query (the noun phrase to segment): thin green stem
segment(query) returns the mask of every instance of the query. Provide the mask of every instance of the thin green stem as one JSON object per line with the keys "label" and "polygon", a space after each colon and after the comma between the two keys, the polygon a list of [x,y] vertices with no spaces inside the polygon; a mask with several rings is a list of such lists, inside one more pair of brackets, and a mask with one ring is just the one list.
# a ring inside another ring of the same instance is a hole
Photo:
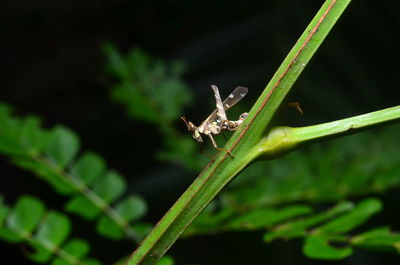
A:
{"label": "thin green stem", "polygon": [[260,141],[249,154],[251,160],[257,157],[264,159],[271,159],[297,148],[304,144],[308,144],[328,138],[343,136],[359,132],[370,127],[400,120],[400,106],[397,106],[369,113],[348,118],[326,123],[310,126],[294,128],[288,127],[277,127],[272,129],[267,136],[263,137]]}
{"label": "thin green stem", "polygon": [[59,258],[69,264],[78,265],[86,265],[86,263],[77,258],[78,257],[73,256],[67,252],[62,249],[60,249],[51,244],[47,242],[36,239],[32,234],[28,233],[21,233],[20,231],[12,230],[13,232],[17,234],[26,241],[32,244],[33,245],[39,245]]}
{"label": "thin green stem", "polygon": [[40,154],[32,155],[31,154],[30,158],[35,161],[52,170],[54,174],[56,174],[60,180],[64,181],[67,185],[71,186],[78,191],[99,209],[106,215],[118,226],[123,230],[126,236],[132,240],[137,243],[140,241],[140,237],[132,228],[126,220],[105,201],[94,192],[84,183],[79,179],[73,175],[61,168],[56,165],[50,160]]}

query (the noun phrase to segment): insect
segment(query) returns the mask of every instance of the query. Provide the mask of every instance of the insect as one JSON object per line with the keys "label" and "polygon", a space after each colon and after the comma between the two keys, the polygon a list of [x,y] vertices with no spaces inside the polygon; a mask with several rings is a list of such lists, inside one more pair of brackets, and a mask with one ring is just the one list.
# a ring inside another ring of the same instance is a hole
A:
{"label": "insect", "polygon": [[188,130],[193,132],[193,138],[200,143],[204,141],[202,140],[201,133],[209,137],[215,149],[227,151],[226,150],[218,147],[212,135],[219,135],[223,130],[235,131],[238,127],[248,115],[247,113],[242,113],[237,121],[228,120],[227,116],[225,111],[232,107],[244,97],[248,93],[248,88],[241,86],[236,87],[234,91],[222,102],[219,92],[218,87],[214,85],[210,86],[213,90],[216,102],[216,109],[202,122],[200,126],[195,126],[191,121],[187,121],[185,117],[181,117],[187,126]]}

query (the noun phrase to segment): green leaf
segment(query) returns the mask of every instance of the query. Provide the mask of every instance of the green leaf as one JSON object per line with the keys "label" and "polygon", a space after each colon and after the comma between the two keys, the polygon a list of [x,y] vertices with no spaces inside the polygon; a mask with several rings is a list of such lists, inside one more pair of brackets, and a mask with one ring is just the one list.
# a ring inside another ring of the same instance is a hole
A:
{"label": "green leaf", "polygon": [[354,204],[350,202],[342,202],[330,209],[324,212],[305,217],[298,220],[290,221],[286,223],[282,224],[268,232],[264,234],[263,239],[264,241],[269,242],[277,238],[282,238],[286,239],[298,237],[303,237],[307,235],[307,230],[314,226],[340,214],[351,211],[354,207]]}
{"label": "green leaf", "polygon": [[87,255],[90,250],[90,246],[89,245],[86,241],[79,239],[74,238],[69,241],[63,246],[63,250],[75,257],[79,258]]}
{"label": "green leaf", "polygon": [[35,198],[28,196],[23,196],[17,201],[16,205],[9,215],[7,219],[7,227],[12,230],[24,237],[29,237],[32,231],[38,223],[42,216],[44,211],[44,206],[40,201]]}
{"label": "green leaf", "polygon": [[241,229],[239,228],[252,229],[257,229],[275,224],[284,220],[298,216],[311,213],[313,208],[305,205],[292,205],[279,209],[275,209],[271,208],[265,209],[255,210],[249,213],[240,216],[232,220],[227,226],[230,228],[234,228]]}
{"label": "green leaf", "polygon": [[38,263],[45,263],[49,261],[53,255],[53,252],[52,252],[46,248],[45,248],[43,244],[37,241],[33,240],[34,241],[31,241],[27,244],[34,250],[32,251],[31,251],[26,254],[28,258]]}
{"label": "green leaf", "polygon": [[68,129],[62,126],[58,126],[51,130],[48,142],[45,149],[46,154],[60,167],[63,168],[70,163],[75,156],[79,148],[79,142],[78,138],[75,133]]}
{"label": "green leaf", "polygon": [[[6,221],[7,215],[10,211],[10,210],[3,202],[3,197],[0,196],[0,237],[10,242],[18,242],[22,240],[21,236],[7,228],[6,225]],[[0,106],[1,108],[1,104]]]}
{"label": "green leaf", "polygon": [[22,238],[21,235],[14,231],[7,228],[8,227],[4,227],[0,229],[0,237],[5,240],[7,241],[16,243],[19,242],[23,240],[23,236]]}
{"label": "green leaf", "polygon": [[129,72],[128,67],[118,51],[111,43],[107,43],[101,48],[103,48],[103,52],[107,55],[108,62],[107,66],[107,70],[111,73],[116,77],[124,78],[128,78],[130,77],[130,73]]}
{"label": "green leaf", "polygon": [[19,142],[15,139],[19,132],[18,130],[20,125],[20,121],[16,120],[14,120],[10,117],[6,116],[3,120],[0,120],[0,152],[7,154],[18,155],[25,155],[25,151]]}
{"label": "green leaf", "polygon": [[47,247],[56,248],[66,239],[70,231],[71,227],[70,223],[66,216],[62,214],[55,212],[49,212],[43,221],[40,225],[37,233],[35,236],[36,239]]}
{"label": "green leaf", "polygon": [[[89,244],[85,241],[80,239],[71,239],[71,240],[66,243],[66,244],[62,246],[62,251],[66,252],[67,253],[77,260],[81,261],[81,258],[86,256],[89,252],[90,248]],[[57,258],[56,258],[52,263],[52,265],[74,265],[63,259]]]}
{"label": "green leaf", "polygon": [[94,185],[93,191],[99,196],[106,202],[110,203],[112,202],[122,195],[122,194],[125,190],[126,185],[123,178],[117,173],[113,171],[110,171],[103,177],[99,180],[95,186]]}
{"label": "green leaf", "polygon": [[71,170],[72,174],[78,178],[86,184],[90,184],[96,179],[100,177],[103,173],[105,169],[105,164],[101,157],[96,154],[97,153],[88,152],[84,154],[80,157],[80,158],[73,166]]}
{"label": "green leaf", "polygon": [[321,226],[314,230],[315,233],[342,233],[347,232],[360,225],[370,218],[370,216],[378,212],[382,209],[382,203],[378,199],[370,198],[371,199],[366,199],[361,202],[350,212],[327,223]]}
{"label": "green leaf", "polygon": [[163,257],[162,257],[160,261],[156,264],[159,265],[174,265],[175,263],[172,257],[170,256],[165,256]]}
{"label": "green leaf", "polygon": [[[30,196],[23,196],[17,202],[15,206],[5,218],[5,226],[0,225],[0,237],[8,241],[16,243],[24,241],[32,249],[24,253],[27,257],[39,263],[47,263],[54,256],[52,264],[61,265],[88,264],[100,264],[97,260],[87,259],[81,263],[82,258],[89,252],[89,245],[85,241],[78,239],[74,239],[68,240],[66,244],[62,244],[67,238],[71,228],[70,222],[66,216],[60,213],[51,211],[44,213],[44,207],[40,201]],[[2,198],[0,195],[0,214],[7,208],[2,202]],[[31,232],[36,229],[35,233]]]}
{"label": "green leaf", "polygon": [[145,202],[141,197],[132,195],[123,200],[123,201],[119,202],[115,208],[116,208],[116,210],[127,222],[136,220],[140,218],[145,214],[147,210],[147,206]]}
{"label": "green leaf", "polygon": [[311,235],[305,239],[305,243],[303,247],[303,251],[305,255],[311,258],[317,259],[321,259],[332,260],[342,259],[352,254],[352,249],[349,247],[336,248],[331,246],[329,243],[329,241],[334,238],[324,235]]}
{"label": "green leaf", "polygon": [[82,195],[78,195],[69,200],[65,207],[66,210],[73,213],[77,214],[83,217],[88,220],[93,220],[101,211],[101,209],[95,205],[85,197]]}
{"label": "green leaf", "polygon": [[107,216],[102,216],[97,223],[96,227],[98,232],[104,236],[110,238],[114,240],[119,240],[123,238],[124,234],[120,227]]}
{"label": "green leaf", "polygon": [[48,137],[46,132],[40,128],[40,120],[35,117],[28,117],[23,121],[21,125],[19,138],[22,145],[26,148],[28,153],[39,153],[44,147],[47,143]]}
{"label": "green leaf", "polygon": [[396,232],[392,232],[388,227],[379,227],[381,228],[376,228],[356,236],[351,239],[351,243],[355,246],[361,247],[374,250],[393,250],[400,254],[400,234]]}

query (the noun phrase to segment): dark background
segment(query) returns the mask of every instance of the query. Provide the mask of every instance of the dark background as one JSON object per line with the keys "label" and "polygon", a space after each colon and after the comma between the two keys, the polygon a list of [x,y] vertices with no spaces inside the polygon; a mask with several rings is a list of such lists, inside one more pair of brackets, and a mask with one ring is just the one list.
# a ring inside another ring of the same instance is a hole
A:
{"label": "dark background", "polygon": [[[322,1],[273,0],[269,1],[129,1],[125,0],[107,1],[21,1],[3,0],[0,4],[0,100],[14,105],[19,115],[34,114],[42,117],[46,128],[61,123],[77,132],[81,140],[82,150],[94,150],[103,156],[110,167],[116,169],[128,179],[131,191],[139,193],[149,201],[151,211],[147,219],[156,222],[196,175],[181,169],[155,160],[154,151],[160,144],[159,136],[154,127],[129,119],[122,107],[109,99],[109,87],[116,82],[105,72],[105,57],[101,50],[101,44],[111,40],[123,53],[137,46],[156,56],[170,60],[183,60],[189,66],[184,77],[195,95],[195,103],[186,109],[189,116],[201,119],[201,114],[208,111],[207,103],[211,94],[209,85],[215,83],[221,88],[221,93],[227,95],[238,83],[251,88],[246,103],[251,106],[281,62],[321,5]],[[351,116],[399,104],[399,89],[396,83],[399,73],[398,39],[400,26],[397,0],[353,1],[295,85],[290,98],[301,103],[306,115],[302,116],[287,114],[281,116],[286,125],[307,125]],[[266,245],[261,242],[259,233],[232,233],[225,235],[202,237],[179,241],[171,251],[178,264],[246,264],[250,261],[259,260],[258,264],[327,264],[303,258],[300,241],[283,242]],[[1,158],[0,191],[5,195],[6,201],[11,203],[21,194],[27,193],[37,195],[53,208],[61,209],[64,201],[45,184],[8,163],[5,158]],[[352,257],[332,264],[396,264],[398,257],[393,254],[372,253],[359,250]],[[93,250],[93,255],[106,262],[112,262],[111,256],[122,256],[133,248],[128,242],[116,243],[98,238],[99,244]],[[391,218],[396,211],[395,201],[400,197],[393,192],[383,196],[387,210],[383,223],[395,223]],[[16,264],[29,264],[14,246],[0,241],[1,247]],[[82,223],[78,230],[78,234],[91,229],[89,224]]]}

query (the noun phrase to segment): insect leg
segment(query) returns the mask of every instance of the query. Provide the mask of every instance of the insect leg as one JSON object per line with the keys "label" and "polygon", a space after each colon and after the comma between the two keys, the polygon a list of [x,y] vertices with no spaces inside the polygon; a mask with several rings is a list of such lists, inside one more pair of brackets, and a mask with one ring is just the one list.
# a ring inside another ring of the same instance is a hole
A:
{"label": "insect leg", "polygon": [[214,147],[216,149],[220,151],[225,151],[232,157],[234,157],[230,151],[226,149],[218,147],[212,135],[213,134],[207,134],[211,140]]}
{"label": "insect leg", "polygon": [[289,107],[293,107],[297,109],[299,112],[299,113],[303,115],[304,114],[300,104],[299,102],[289,102],[288,105]]}
{"label": "insect leg", "polygon": [[208,134],[206,135],[210,137],[208,138],[210,138],[213,145],[215,149],[219,149],[219,148],[216,143],[212,135],[213,134]]}

